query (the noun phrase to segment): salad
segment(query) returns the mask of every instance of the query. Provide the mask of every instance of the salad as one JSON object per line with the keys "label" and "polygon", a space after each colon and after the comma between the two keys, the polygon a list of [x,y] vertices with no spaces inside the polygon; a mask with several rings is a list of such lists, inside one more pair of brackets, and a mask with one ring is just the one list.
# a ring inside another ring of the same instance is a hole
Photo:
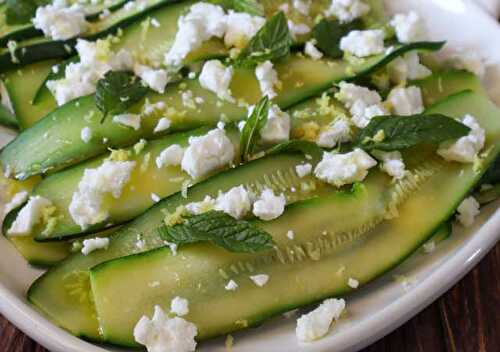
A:
{"label": "salad", "polygon": [[[327,335],[338,319],[346,319],[346,296],[389,271],[419,249],[430,252],[451,234],[451,223],[472,226],[481,206],[500,197],[500,111],[488,98],[480,83],[485,70],[480,60],[467,52],[443,61],[436,55],[447,43],[430,41],[425,23],[415,12],[386,15],[381,0],[242,0],[20,1],[0,3],[0,123],[20,132],[0,153],[2,197],[5,201],[3,234],[29,263],[48,270],[29,287],[26,299],[52,322],[84,340],[126,347],[142,347],[150,352],[195,350],[200,341],[227,335],[226,345],[232,345],[231,333],[256,326],[271,317],[284,314],[295,320],[298,343],[310,343]],[[298,314],[297,308],[315,305],[307,314]]]}

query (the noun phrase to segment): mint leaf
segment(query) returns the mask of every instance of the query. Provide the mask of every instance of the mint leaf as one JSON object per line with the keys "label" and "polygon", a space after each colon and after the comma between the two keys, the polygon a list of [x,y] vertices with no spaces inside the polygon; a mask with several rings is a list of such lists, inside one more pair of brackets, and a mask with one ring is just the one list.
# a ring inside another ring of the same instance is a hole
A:
{"label": "mint leaf", "polygon": [[8,25],[13,25],[29,23],[36,13],[36,9],[40,6],[47,5],[50,1],[46,0],[6,0],[6,21]]}
{"label": "mint leaf", "polygon": [[122,71],[118,72],[112,71],[108,71],[104,77],[98,81],[96,89],[95,100],[97,108],[103,113],[102,123],[109,113],[110,114],[116,115],[124,112],[133,105],[144,97],[148,91],[148,90],[136,76],[129,72]]}
{"label": "mint leaf", "polygon": [[438,114],[433,114],[429,115],[399,116],[381,116],[373,118],[367,127],[360,131],[354,144],[365,150],[371,150],[376,149],[386,151],[393,151],[411,147],[420,144],[438,144],[445,141],[459,138],[466,135],[470,132],[470,128],[464,125],[453,118]]}
{"label": "mint leaf", "polygon": [[292,44],[292,40],[289,31],[286,17],[283,12],[279,12],[266,22],[266,23],[256,34],[235,60],[234,65],[238,67],[252,68],[259,64],[268,60],[275,60],[287,56],[290,52],[290,48]]}
{"label": "mint leaf", "polygon": [[316,41],[316,46],[326,55],[332,58],[343,58],[344,53],[340,48],[340,40],[352,30],[361,28],[361,24],[358,20],[350,23],[342,24],[336,20],[331,20],[323,19],[313,28],[313,37]]}
{"label": "mint leaf", "polygon": [[171,227],[167,226],[163,226],[158,229],[159,234],[162,239],[179,246],[191,243],[204,242],[211,242],[231,252],[235,252],[252,253],[272,249],[274,244],[271,235],[260,229],[250,222],[241,220],[237,220],[222,212],[213,211],[187,218],[185,223]]}
{"label": "mint leaf", "polygon": [[309,155],[313,158],[319,160],[323,154],[323,150],[315,143],[309,141],[299,140],[292,140],[277,145],[267,150],[266,155],[271,155],[290,152],[297,152],[301,153],[305,155]]}
{"label": "mint leaf", "polygon": [[237,12],[245,12],[252,15],[257,16],[265,16],[264,6],[256,0],[213,0],[210,2],[221,6],[228,10],[233,10]]}
{"label": "mint leaf", "polygon": [[242,130],[240,140],[240,146],[241,160],[245,161],[249,159],[252,154],[256,144],[256,139],[259,133],[265,125],[267,121],[269,112],[270,104],[269,98],[266,96],[264,96],[255,107],[252,113],[248,118],[243,129]]}

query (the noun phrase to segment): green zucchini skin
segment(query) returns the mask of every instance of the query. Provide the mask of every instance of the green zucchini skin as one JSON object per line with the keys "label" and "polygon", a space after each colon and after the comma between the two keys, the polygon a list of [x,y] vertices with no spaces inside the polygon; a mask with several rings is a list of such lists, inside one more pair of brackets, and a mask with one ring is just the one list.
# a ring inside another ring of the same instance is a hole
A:
{"label": "green zucchini skin", "polygon": [[0,104],[0,125],[13,129],[18,130],[19,126],[18,122],[15,116],[12,112],[8,110],[8,108]]}
{"label": "green zucchini skin", "polygon": [[[150,138],[154,136],[153,131],[160,116],[150,116],[146,118],[140,130],[135,131],[116,124],[110,119],[101,124],[100,113],[95,106],[93,96],[87,96],[68,103],[53,111],[29,129],[24,131],[1,152],[0,159],[3,168],[11,171],[19,180],[51,170],[58,170],[103,153],[108,147],[118,148],[133,144],[141,138]],[[286,109],[300,102],[317,95],[330,88],[332,84],[367,72],[373,67],[380,67],[382,61],[385,65],[397,57],[417,48],[421,51],[432,51],[440,49],[442,43],[425,42],[401,47],[387,56],[376,56],[365,60],[355,67],[343,61],[335,61],[333,66],[326,61],[316,61],[294,55],[276,65],[276,69],[282,78],[283,88],[275,101],[282,109]],[[228,122],[236,122],[246,117],[247,109],[227,101],[217,106],[215,94],[201,88],[196,80],[185,80],[177,84],[171,85],[164,94],[151,93],[148,98],[151,103],[162,101],[183,115],[184,110],[186,115],[172,118],[172,126],[169,132],[186,130],[205,125],[215,125],[224,113]],[[241,98],[251,104],[257,103],[261,95],[259,86],[252,70],[236,69],[231,86],[235,98]],[[205,103],[202,110],[187,110],[183,104],[181,94],[183,85],[197,96],[204,97]],[[80,138],[80,130],[86,126],[90,127],[95,134],[107,138],[107,144],[98,141],[85,144]],[[137,113],[141,111],[142,103],[131,110]],[[53,137],[48,140],[47,135]]]}
{"label": "green zucchini skin", "polygon": [[[376,196],[368,196],[378,172],[373,172],[362,184],[360,193],[340,194],[300,202],[287,208],[283,216],[272,222],[258,224],[273,236],[278,248],[277,252],[251,255],[233,254],[209,244],[185,246],[173,257],[167,247],[106,262],[91,269],[91,287],[104,341],[123,346],[136,346],[132,332],[136,323],[143,314],[151,315],[154,304],[168,310],[171,299],[176,296],[187,298],[190,303],[190,311],[186,319],[196,324],[200,341],[247,327],[259,325],[267,318],[329,297],[343,295],[351,291],[347,283],[349,277],[357,278],[363,286],[399,264],[419,248],[452,216],[458,206],[500,152],[500,111],[484,97],[469,91],[454,96],[430,109],[428,113],[441,113],[461,118],[466,112],[476,116],[487,132],[487,150],[491,150],[483,160],[480,170],[474,170],[473,166],[446,162],[434,154],[435,150],[417,149],[405,153],[405,161],[416,178],[400,188],[404,192],[409,184],[413,185],[407,194],[399,195],[401,202],[394,207],[386,199],[387,195],[375,187]],[[256,287],[247,276],[263,272],[271,277],[263,288]],[[296,233],[296,247],[286,242],[285,233],[291,229]],[[234,292],[225,290],[224,286],[231,278],[240,285]],[[394,211],[378,213],[375,209],[384,208],[381,203]],[[298,246],[305,252],[304,256],[295,258]],[[116,292],[123,292],[127,286],[127,294],[117,297]],[[161,283],[153,288],[147,284],[155,281]],[[335,278],[335,273],[343,267],[343,273]],[[372,208],[374,218],[366,217]],[[212,312],[209,317],[205,314],[208,308]],[[185,269],[186,261],[192,265]],[[350,219],[355,219],[349,228]]]}
{"label": "green zucchini skin", "polygon": [[[20,41],[43,35],[43,33],[35,28],[32,23],[13,25],[9,25],[3,21],[0,21],[0,29],[2,33],[0,37],[0,47],[4,47],[10,41]],[[115,0],[110,5],[100,4],[93,5],[89,4],[84,5],[87,14],[86,18],[89,20],[95,20],[106,8],[110,11],[115,11],[131,0]]]}
{"label": "green zucchini skin", "polygon": [[[290,201],[305,199],[330,193],[332,189],[328,186],[312,187],[317,183],[311,176],[301,179],[295,174],[295,167],[307,160],[302,156],[289,154],[272,156],[257,160],[214,176],[190,188],[187,199],[178,193],[163,200],[114,234],[108,250],[94,252],[85,257],[79,253],[72,255],[58,266],[51,269],[36,281],[29,289],[28,298],[37,308],[46,313],[55,323],[76,335],[95,341],[100,339],[93,306],[88,299],[90,294],[88,278],[88,270],[95,265],[111,259],[163,246],[155,235],[155,230],[163,221],[166,212],[174,212],[177,207],[195,201],[201,201],[207,195],[216,196],[219,191],[226,191],[243,183],[256,191],[266,186],[278,192],[284,192]],[[145,247],[139,249],[136,245],[139,234],[145,242]],[[296,187],[297,192],[291,192],[290,187]],[[71,288],[82,287],[78,292]],[[302,184],[311,186],[303,189]]]}

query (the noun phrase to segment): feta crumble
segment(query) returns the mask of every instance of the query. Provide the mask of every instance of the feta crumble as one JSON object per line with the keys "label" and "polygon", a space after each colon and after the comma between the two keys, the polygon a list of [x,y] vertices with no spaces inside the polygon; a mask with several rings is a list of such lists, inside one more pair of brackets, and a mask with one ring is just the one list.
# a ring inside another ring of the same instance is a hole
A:
{"label": "feta crumble", "polygon": [[406,116],[420,114],[424,111],[424,108],[421,90],[420,88],[415,86],[405,88],[399,87],[392,89],[389,95],[387,100],[391,105],[396,114],[402,116]]}
{"label": "feta crumble", "polygon": [[374,151],[373,154],[378,160],[382,161],[381,169],[389,175],[393,177],[398,180],[403,178],[406,173],[406,167],[403,160],[402,155],[399,151],[389,152],[378,151]]}
{"label": "feta crumble", "polygon": [[271,189],[265,189],[261,194],[259,199],[254,203],[253,208],[253,214],[257,217],[262,220],[268,221],[273,220],[277,218],[283,214],[286,204],[286,199],[283,194],[276,196]]}
{"label": "feta crumble", "polygon": [[453,67],[460,70],[465,70],[471,72],[475,74],[482,79],[485,76],[486,70],[484,59],[475,52],[468,51],[464,52],[452,56],[451,61]]}
{"label": "feta crumble", "polygon": [[34,196],[29,198],[29,200],[25,206],[20,210],[15,220],[12,224],[10,228],[7,232],[9,236],[29,236],[34,226],[38,224],[42,219],[43,210],[51,206],[52,206],[52,202],[44,197],[38,196]]}
{"label": "feta crumble", "polygon": [[289,230],[286,235],[287,235],[287,237],[288,239],[293,240],[295,235],[294,232],[295,231]]}
{"label": "feta crumble", "polygon": [[333,148],[338,144],[347,142],[351,140],[352,136],[351,126],[347,120],[342,118],[336,120],[325,128],[321,130],[317,138],[316,143],[319,146],[325,148]]}
{"label": "feta crumble", "polygon": [[150,319],[146,316],[141,317],[134,329],[134,337],[136,342],[145,346],[149,352],[173,351],[180,352],[191,352],[196,350],[196,343],[195,338],[198,333],[196,326],[180,317],[169,318],[161,308],[160,306],[155,306],[153,317]]}
{"label": "feta crumble", "polygon": [[308,16],[309,14],[311,4],[311,0],[293,0],[293,7],[301,14],[305,16]]}
{"label": "feta crumble", "polygon": [[433,241],[432,241],[425,243],[423,246],[424,252],[427,254],[429,254],[435,251],[436,247],[436,243]]}
{"label": "feta crumble", "polygon": [[113,122],[116,123],[132,128],[135,130],[139,130],[141,126],[141,116],[136,114],[119,114],[121,115],[117,115],[113,116]]}
{"label": "feta crumble", "polygon": [[268,118],[263,128],[261,129],[260,134],[262,141],[267,144],[275,144],[290,140],[290,135],[291,123],[289,114],[281,110],[278,106],[273,104],[269,109]]}
{"label": "feta crumble", "polygon": [[416,12],[412,11],[407,14],[396,14],[391,21],[390,25],[395,29],[397,38],[400,43],[408,43],[420,41],[425,39],[426,33],[424,25],[419,15]]}
{"label": "feta crumble", "polygon": [[401,57],[398,58],[388,65],[388,71],[391,78],[394,82],[398,84],[405,83],[409,80],[413,80],[422,79],[429,77],[432,73],[429,69],[420,63],[420,59],[418,53],[414,52],[410,52]]}
{"label": "feta crumble", "polygon": [[348,286],[354,289],[358,288],[359,286],[359,281],[355,279],[351,278],[349,278],[348,281]]}
{"label": "feta crumble", "polygon": [[90,127],[83,127],[80,134],[81,140],[85,143],[89,143],[92,138],[92,131]]}
{"label": "feta crumble", "polygon": [[239,187],[234,187],[225,193],[220,193],[215,202],[215,210],[221,211],[227,214],[236,219],[242,219],[251,209],[251,201],[249,192],[245,188],[244,186],[237,186]]}
{"label": "feta crumble", "polygon": [[189,145],[184,154],[181,165],[182,169],[194,178],[198,178],[223,167],[229,164],[233,161],[235,154],[235,149],[231,141],[227,136],[224,130],[216,129],[209,131],[207,135],[189,138]]}
{"label": "feta crumble", "polygon": [[438,154],[448,161],[455,161],[463,163],[473,163],[476,159],[479,152],[484,148],[485,142],[485,130],[481,128],[475,117],[471,115],[466,115],[460,120],[464,125],[468,126],[471,130],[467,136],[462,137],[455,141],[448,141],[441,144],[438,150]]}
{"label": "feta crumble", "polygon": [[81,253],[86,256],[92,252],[101,249],[107,249],[110,241],[109,238],[96,238],[92,239],[85,239],[83,242],[83,246],[81,250]]}
{"label": "feta crumble", "polygon": [[287,24],[291,35],[294,40],[297,40],[297,37],[300,36],[307,34],[311,32],[311,28],[307,25],[302,23],[296,24],[292,21],[288,20]]}
{"label": "feta crumble", "polygon": [[335,154],[326,152],[323,154],[323,158],[315,168],[314,173],[317,178],[338,187],[364,180],[368,174],[369,169],[377,165],[377,162],[371,156],[361,149],[355,149],[354,151],[344,154]]}
{"label": "feta crumble", "polygon": [[161,197],[155,193],[151,193],[151,198],[154,203],[156,203],[160,201],[161,199]]}
{"label": "feta crumble", "polygon": [[312,170],[312,166],[310,163],[306,163],[306,164],[297,165],[295,169],[296,169],[296,172],[299,177],[302,178],[306,176],[311,174]]}
{"label": "feta crumble", "polygon": [[165,117],[161,117],[163,118],[160,118],[157,124],[154,129],[154,133],[159,133],[169,129],[171,125],[171,121],[167,118]]}
{"label": "feta crumble", "polygon": [[299,341],[304,342],[311,342],[325,336],[328,332],[333,321],[334,320],[338,320],[344,310],[346,305],[344,299],[328,299],[319,305],[319,307],[307,314],[302,315],[297,321],[296,334]]}
{"label": "feta crumble", "polygon": [[266,19],[262,17],[249,15],[248,13],[229,11],[227,18],[227,29],[224,38],[225,46],[230,47],[243,48],[258,31],[263,27],[266,22]]}
{"label": "feta crumble", "polygon": [[238,287],[237,283],[233,280],[231,280],[225,285],[225,289],[229,291],[235,291]]}
{"label": "feta crumble", "polygon": [[143,65],[134,65],[134,72],[148,87],[157,92],[163,94],[165,90],[166,85],[170,80],[170,78],[167,71],[163,69],[154,69],[150,67]]}
{"label": "feta crumble", "polygon": [[37,8],[35,16],[32,20],[35,27],[43,32],[45,36],[49,37],[55,40],[67,40],[77,36],[88,28],[89,23],[86,21],[84,8],[78,4],[75,4],[70,7],[67,6],[66,1],[61,1],[59,0],[45,6],[41,6]]}
{"label": "feta crumble", "polygon": [[481,207],[475,198],[471,196],[467,198],[461,203],[457,209],[458,214],[457,218],[461,224],[465,227],[469,227],[473,225],[475,219],[480,212],[479,208]]}
{"label": "feta crumble", "polygon": [[384,32],[381,30],[366,30],[362,31],[358,30],[353,30],[346,36],[341,39],[340,44],[340,48],[345,52],[352,54],[357,57],[367,57],[369,56],[383,53],[385,49],[384,46]]}
{"label": "feta crumble", "polygon": [[341,23],[348,23],[366,14],[370,11],[370,6],[365,3],[361,0],[332,0],[329,8],[324,12],[327,17],[333,16],[337,18]]}
{"label": "feta crumble", "polygon": [[187,299],[180,297],[177,296],[172,299],[171,303],[171,307],[170,311],[180,317],[188,314],[189,312],[189,303]]}
{"label": "feta crumble", "polygon": [[318,43],[314,40],[310,40],[307,42],[306,43],[304,51],[306,55],[307,55],[314,60],[318,60],[322,58],[323,56],[323,54],[315,45]]}
{"label": "feta crumble", "polygon": [[269,279],[269,275],[263,274],[260,274],[256,275],[250,276],[250,278],[257,286],[262,287],[267,283]]}
{"label": "feta crumble", "polygon": [[230,102],[234,101],[230,88],[230,86],[233,74],[233,68],[224,66],[221,61],[217,60],[208,60],[204,65],[201,73],[199,77],[199,81],[201,86],[206,89],[216,94],[220,99],[230,101]]}
{"label": "feta crumble", "polygon": [[174,144],[164,149],[156,159],[156,166],[160,169],[166,166],[176,166],[181,165],[184,154],[184,148],[177,144]]}
{"label": "feta crumble", "polygon": [[275,98],[277,95],[275,88],[279,86],[281,82],[279,80],[277,71],[275,70],[272,61],[265,61],[257,66],[255,70],[255,74],[259,83],[260,89],[263,95],[263,96],[267,96],[271,99]]}
{"label": "feta crumble", "polygon": [[11,199],[4,207],[3,212],[5,216],[13,210],[17,208],[27,201],[29,195],[27,191],[22,191],[17,193],[11,198]]}
{"label": "feta crumble", "polygon": [[209,196],[208,195],[200,202],[193,202],[186,205],[186,209],[190,214],[194,215],[198,215],[214,209],[215,205],[215,200]]}
{"label": "feta crumble", "polygon": [[109,216],[108,210],[103,205],[103,199],[105,194],[109,193],[116,199],[120,198],[124,186],[128,183],[132,171],[137,163],[130,161],[114,161],[106,160],[102,165],[94,169],[85,169],[84,174],[78,185],[78,190],[73,194],[71,202],[69,206],[69,212],[74,222],[84,230],[90,225],[94,225],[103,221]]}

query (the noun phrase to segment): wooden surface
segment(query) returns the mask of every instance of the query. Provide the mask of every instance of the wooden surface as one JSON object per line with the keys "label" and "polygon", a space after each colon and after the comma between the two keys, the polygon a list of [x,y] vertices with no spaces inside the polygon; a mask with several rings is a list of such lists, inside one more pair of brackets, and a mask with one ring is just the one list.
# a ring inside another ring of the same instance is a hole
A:
{"label": "wooden surface", "polygon": [[[461,352],[500,352],[500,242],[478,266],[453,288],[437,301],[396,331],[369,347],[363,352],[432,352],[436,351]],[[40,347],[0,316],[0,352],[47,352],[44,348]]]}

